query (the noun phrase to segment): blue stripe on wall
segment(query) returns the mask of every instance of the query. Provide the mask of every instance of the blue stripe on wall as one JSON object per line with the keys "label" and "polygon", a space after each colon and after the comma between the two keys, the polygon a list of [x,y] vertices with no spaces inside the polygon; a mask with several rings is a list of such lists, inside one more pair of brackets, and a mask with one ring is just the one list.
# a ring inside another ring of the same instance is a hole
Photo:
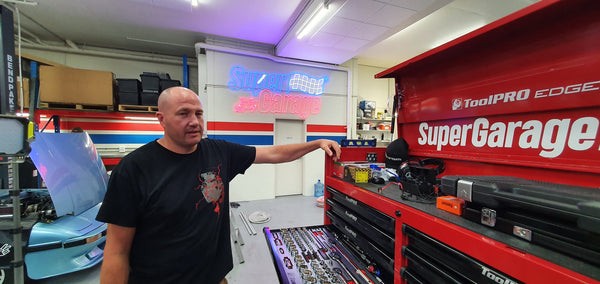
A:
{"label": "blue stripe on wall", "polygon": [[89,134],[90,137],[95,144],[144,144],[160,138],[162,137],[162,134],[154,134],[150,135],[146,134],[141,134],[137,135],[133,134]]}
{"label": "blue stripe on wall", "polygon": [[[152,141],[161,138],[163,134],[155,134],[151,135],[145,134],[90,134],[92,141],[96,144],[144,144]],[[274,138],[270,135],[208,135],[209,138],[214,139],[219,139],[241,144],[246,145],[274,145]],[[307,136],[307,140],[308,142],[320,139],[329,139],[339,142],[346,137],[344,136]]]}
{"label": "blue stripe on wall", "polygon": [[209,133],[208,137],[212,139],[219,139],[235,143],[246,145],[273,145],[274,140],[272,135],[210,135]]}
{"label": "blue stripe on wall", "polygon": [[339,143],[340,143],[341,140],[346,138],[345,134],[344,136],[307,136],[307,142],[308,142],[320,139],[327,139],[335,141]]}

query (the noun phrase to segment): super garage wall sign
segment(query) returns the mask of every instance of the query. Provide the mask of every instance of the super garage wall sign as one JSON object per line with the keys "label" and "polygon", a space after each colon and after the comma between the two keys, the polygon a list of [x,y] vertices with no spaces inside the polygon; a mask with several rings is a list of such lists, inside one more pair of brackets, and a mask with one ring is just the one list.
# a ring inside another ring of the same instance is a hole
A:
{"label": "super garage wall sign", "polygon": [[227,85],[230,90],[238,92],[245,92],[249,95],[239,97],[233,108],[236,113],[290,114],[292,114],[304,119],[312,115],[320,114],[321,108],[321,99],[325,85],[329,80],[327,76],[319,77],[299,72],[283,73],[271,73],[262,71],[250,70],[240,66],[233,66],[230,71],[230,77]]}

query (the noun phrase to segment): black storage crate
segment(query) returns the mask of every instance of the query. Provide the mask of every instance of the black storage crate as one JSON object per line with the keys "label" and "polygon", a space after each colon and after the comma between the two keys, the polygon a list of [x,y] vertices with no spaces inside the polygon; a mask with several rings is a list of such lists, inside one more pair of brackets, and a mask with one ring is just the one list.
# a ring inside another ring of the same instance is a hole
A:
{"label": "black storage crate", "polygon": [[118,90],[119,93],[139,93],[141,90],[141,84],[140,80],[136,79],[129,79],[119,78],[115,80],[117,80]]}
{"label": "black storage crate", "polygon": [[117,95],[117,103],[120,105],[140,105],[140,96],[139,92],[119,92]]}
{"label": "black storage crate", "polygon": [[157,106],[157,105],[159,94],[158,92],[142,92],[140,96],[140,105],[149,106]]}
{"label": "black storage crate", "polygon": [[160,91],[160,77],[156,74],[148,73],[147,73],[140,74],[142,88],[142,92],[147,93],[159,93]]}
{"label": "black storage crate", "polygon": [[161,92],[168,88],[177,86],[181,86],[181,84],[179,80],[161,79],[159,83],[160,85],[160,90]]}

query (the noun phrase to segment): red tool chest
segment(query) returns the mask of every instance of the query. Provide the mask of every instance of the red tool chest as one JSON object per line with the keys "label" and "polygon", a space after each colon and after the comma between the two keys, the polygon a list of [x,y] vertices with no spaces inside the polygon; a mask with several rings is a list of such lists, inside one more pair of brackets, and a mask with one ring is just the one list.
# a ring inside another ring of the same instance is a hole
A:
{"label": "red tool chest", "polygon": [[[586,187],[600,193],[600,15],[600,1],[560,1],[542,1],[446,44],[377,74],[378,78],[394,78],[399,102],[397,126],[398,135],[408,142],[410,156],[443,159],[446,165],[443,175],[487,175],[508,176],[565,185]],[[393,264],[393,283],[417,283],[410,271],[426,271],[427,267],[435,269],[445,263],[450,268],[446,279],[460,279],[464,276],[476,282],[507,283],[599,283],[600,268],[596,265],[497,231],[436,208],[434,204],[419,203],[403,199],[398,188],[390,187],[381,193],[380,185],[350,183],[334,176],[334,162],[326,158],[326,199],[341,198],[368,206],[395,220]],[[342,161],[364,161],[367,153],[377,153],[378,162],[383,162],[385,148],[343,148]],[[325,202],[325,212],[338,210],[330,206],[336,202]],[[331,214],[325,214],[325,225],[332,223]],[[424,257],[414,252],[420,250],[429,253]],[[430,280],[445,281],[433,275]]]}

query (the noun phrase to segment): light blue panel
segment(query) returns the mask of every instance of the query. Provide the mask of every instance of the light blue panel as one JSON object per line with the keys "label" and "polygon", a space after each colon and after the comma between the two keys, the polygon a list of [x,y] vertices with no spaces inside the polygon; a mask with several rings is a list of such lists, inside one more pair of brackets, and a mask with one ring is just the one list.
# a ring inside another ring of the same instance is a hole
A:
{"label": "light blue panel", "polygon": [[103,200],[107,187],[108,177],[104,166],[89,136],[85,133],[36,133],[35,141],[31,145],[31,158],[47,186],[58,216],[69,214],[77,215],[98,204]]}

